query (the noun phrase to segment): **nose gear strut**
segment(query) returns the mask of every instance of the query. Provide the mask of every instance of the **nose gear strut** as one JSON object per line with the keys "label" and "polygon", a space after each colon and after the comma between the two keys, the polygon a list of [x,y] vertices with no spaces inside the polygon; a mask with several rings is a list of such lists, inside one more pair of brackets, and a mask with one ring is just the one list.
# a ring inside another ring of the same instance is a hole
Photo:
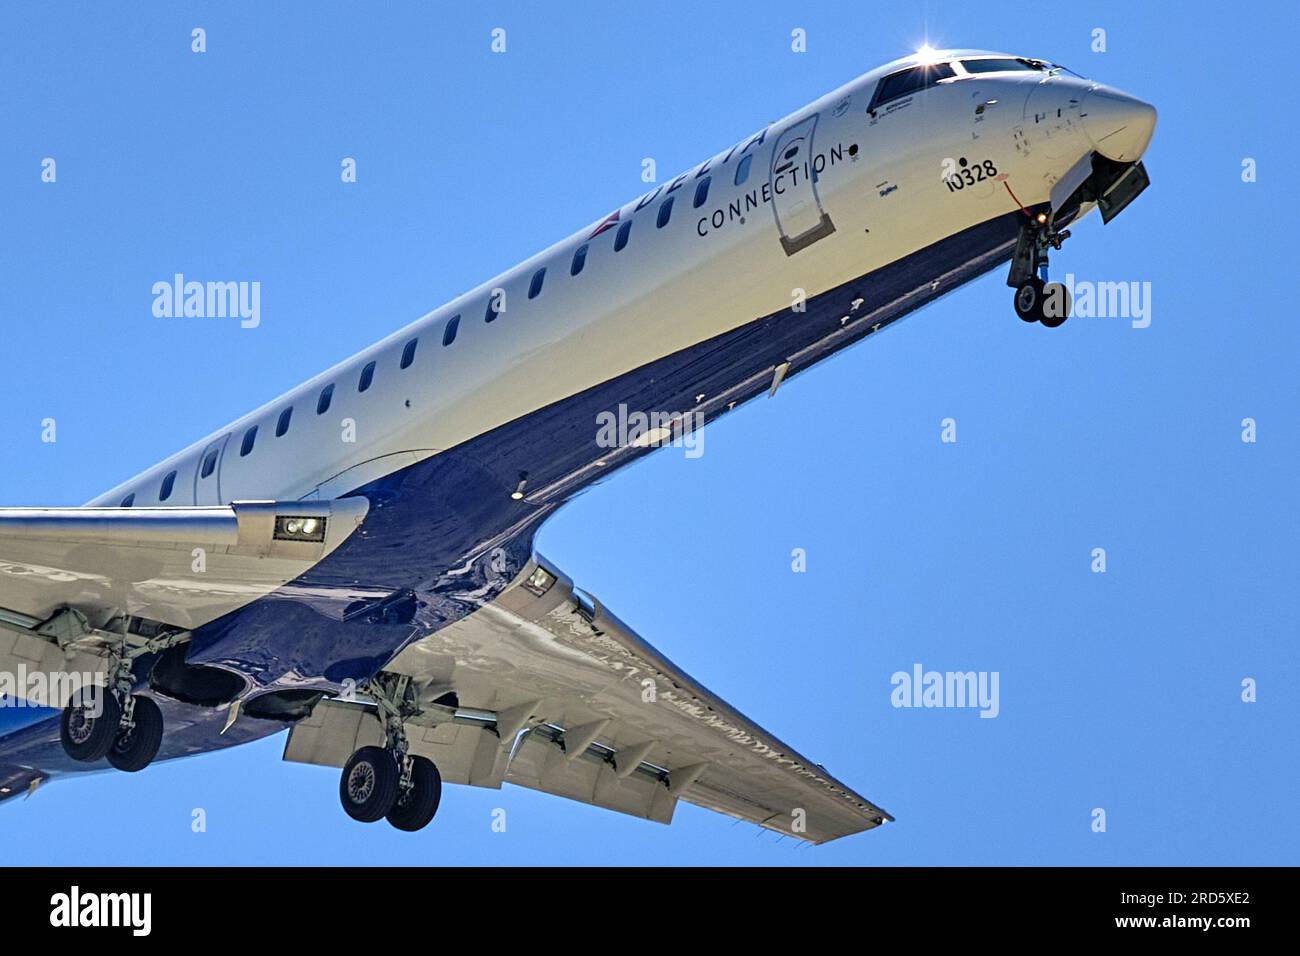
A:
{"label": "nose gear strut", "polygon": [[1013,256],[1007,282],[1015,291],[1013,303],[1017,315],[1026,322],[1040,322],[1049,329],[1059,327],[1070,316],[1071,304],[1069,291],[1063,284],[1049,282],[1049,250],[1060,250],[1063,243],[1071,234],[1069,230],[1054,231],[1050,213],[1032,214],[1022,206],[1007,182],[1003,181],[1007,190],[1025,215],[1026,221],[1022,224]]}

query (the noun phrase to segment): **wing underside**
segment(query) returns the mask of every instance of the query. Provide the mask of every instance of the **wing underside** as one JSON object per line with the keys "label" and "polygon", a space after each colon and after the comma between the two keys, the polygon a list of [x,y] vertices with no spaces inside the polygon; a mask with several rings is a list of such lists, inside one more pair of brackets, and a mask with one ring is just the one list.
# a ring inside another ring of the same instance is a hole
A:
{"label": "wing underside", "polygon": [[[125,612],[177,627],[193,628],[249,603],[302,574],[347,539],[359,526],[369,507],[364,497],[326,501],[239,501],[222,506],[130,508],[0,508],[0,609],[41,622],[61,608],[73,606],[94,622]],[[285,525],[295,517],[299,524]]]}
{"label": "wing underside", "polygon": [[[385,674],[414,688],[417,705],[405,723],[411,751],[433,758],[446,782],[497,788],[506,782],[669,824],[679,799],[815,843],[874,828],[890,816],[703,687],[550,564],[536,555],[490,604],[408,646],[384,668]],[[321,502],[239,502],[223,507],[131,509],[0,509],[0,664],[39,670],[101,669],[107,644],[139,638],[146,650],[159,638],[106,631],[133,615],[159,623],[169,641],[296,578],[349,537],[366,515],[364,497]],[[292,727],[285,758],[341,767],[358,747],[386,740],[374,701],[325,698]],[[305,526],[316,532],[310,539],[295,533]]]}
{"label": "wing underside", "polygon": [[[892,817],[708,691],[542,558],[536,556],[491,605],[405,649],[385,669],[417,682],[422,700],[433,702],[406,726],[412,752],[434,759],[445,781],[487,787],[507,782],[669,824],[679,799],[817,844],[872,828]],[[373,709],[362,703],[328,699],[294,728],[286,749],[286,759],[341,766],[358,746],[381,743],[384,736]]]}
{"label": "wing underside", "polygon": [[[0,508],[0,673],[102,673],[106,666],[106,649],[126,642],[141,651],[184,640],[190,630],[261,597],[303,574],[355,532],[369,508],[364,497],[320,502],[238,502],[225,506],[168,508]],[[64,699],[45,699],[54,692],[47,680],[22,689],[29,703],[59,707]],[[150,627],[143,632],[130,621],[146,620]]]}

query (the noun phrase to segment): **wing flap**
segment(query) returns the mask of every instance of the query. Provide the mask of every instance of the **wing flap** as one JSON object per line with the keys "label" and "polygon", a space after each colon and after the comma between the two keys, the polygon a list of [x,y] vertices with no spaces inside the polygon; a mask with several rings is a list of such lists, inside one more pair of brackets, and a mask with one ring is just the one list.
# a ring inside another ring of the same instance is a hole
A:
{"label": "wing flap", "polygon": [[[509,742],[504,744],[490,726],[448,720],[434,724],[424,723],[418,718],[407,724],[408,749],[411,754],[427,757],[436,764],[444,782],[498,789],[504,779],[509,752]],[[327,698],[316,704],[309,716],[295,723],[290,731],[283,756],[283,760],[342,768],[354,752],[362,747],[384,745],[385,737],[375,706],[361,702]]]}
{"label": "wing flap", "polygon": [[585,749],[579,752],[565,749],[557,739],[543,729],[534,729],[524,734],[510,762],[506,780],[510,783],[665,824],[671,822],[677,799],[655,775],[638,773],[620,777],[612,763]]}

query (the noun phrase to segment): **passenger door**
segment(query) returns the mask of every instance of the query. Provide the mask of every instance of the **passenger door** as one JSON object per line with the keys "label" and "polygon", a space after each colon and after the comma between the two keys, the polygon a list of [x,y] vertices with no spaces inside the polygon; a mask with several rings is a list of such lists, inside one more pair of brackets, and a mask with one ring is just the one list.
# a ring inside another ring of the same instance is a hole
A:
{"label": "passenger door", "polygon": [[813,141],[818,115],[814,115],[786,129],[775,142],[769,173],[769,181],[775,218],[782,246],[788,257],[836,231],[832,221],[822,208],[816,186]]}

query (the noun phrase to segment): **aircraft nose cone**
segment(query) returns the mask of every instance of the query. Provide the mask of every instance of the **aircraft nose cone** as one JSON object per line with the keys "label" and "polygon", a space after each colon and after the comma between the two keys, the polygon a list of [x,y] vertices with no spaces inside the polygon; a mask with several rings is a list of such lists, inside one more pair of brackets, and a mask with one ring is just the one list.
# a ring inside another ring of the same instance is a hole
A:
{"label": "aircraft nose cone", "polygon": [[1094,146],[1103,156],[1116,161],[1133,162],[1139,159],[1151,140],[1156,121],[1156,112],[1153,106],[1111,87],[1097,86],[1086,95],[1081,105],[1083,127]]}

